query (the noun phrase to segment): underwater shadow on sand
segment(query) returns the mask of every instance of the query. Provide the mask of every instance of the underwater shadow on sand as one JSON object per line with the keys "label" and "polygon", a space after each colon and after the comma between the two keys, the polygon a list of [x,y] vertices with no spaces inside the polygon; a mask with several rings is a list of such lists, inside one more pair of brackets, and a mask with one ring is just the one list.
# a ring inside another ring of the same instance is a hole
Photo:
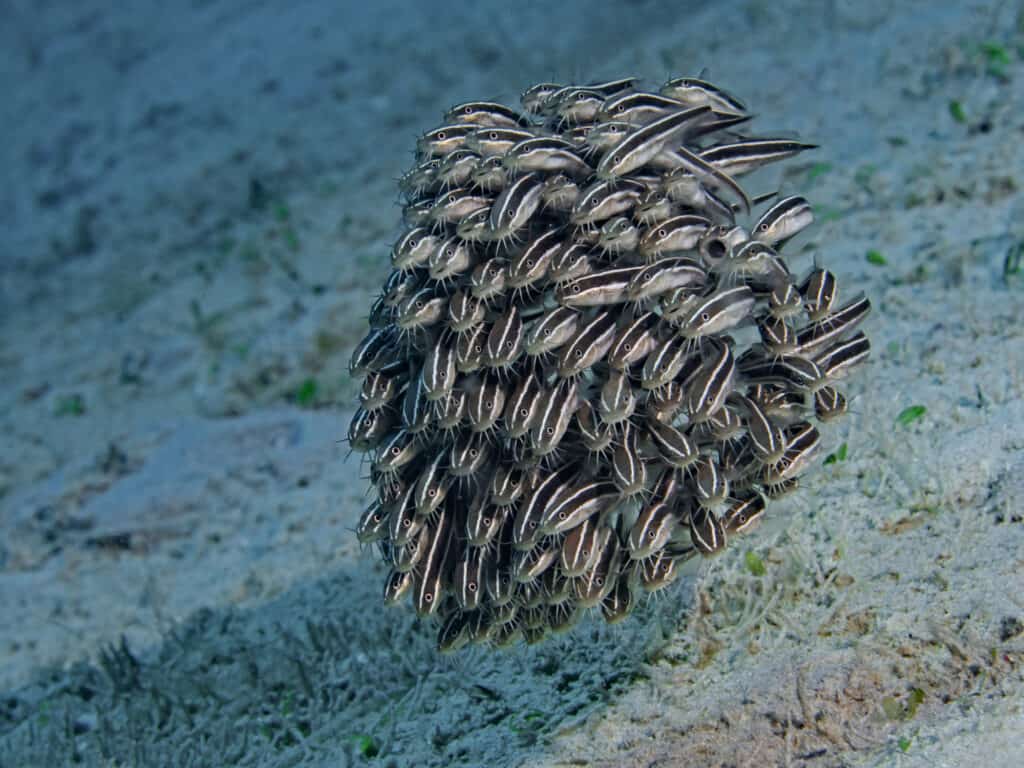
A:
{"label": "underwater shadow on sand", "polygon": [[201,609],[168,633],[159,648],[137,653],[124,644],[106,647],[97,663],[79,662],[65,670],[40,670],[32,684],[5,694],[0,715],[0,765],[259,765],[519,765],[528,755],[539,756],[555,733],[564,733],[646,676],[642,669],[646,649],[671,631],[672,615],[684,616],[682,591],[648,604],[624,624],[609,629],[597,616],[586,619],[571,632],[538,645],[499,651],[474,647],[446,657],[435,650],[436,623],[419,619],[408,609],[384,609],[377,586],[385,574],[368,554],[315,582],[298,585],[270,601],[249,608]]}

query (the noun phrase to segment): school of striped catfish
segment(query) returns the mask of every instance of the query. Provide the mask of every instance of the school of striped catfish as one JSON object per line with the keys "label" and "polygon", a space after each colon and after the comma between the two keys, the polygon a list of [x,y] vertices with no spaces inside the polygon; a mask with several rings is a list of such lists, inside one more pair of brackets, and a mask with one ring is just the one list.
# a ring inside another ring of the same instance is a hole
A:
{"label": "school of striped catfish", "polygon": [[870,354],[870,342],[858,327],[871,310],[865,295],[840,296],[836,276],[816,263],[806,275],[793,275],[782,252],[786,243],[814,222],[812,207],[802,195],[749,197],[737,178],[815,147],[810,143],[744,134],[752,116],[738,99],[704,79],[676,77],[654,92],[629,78],[587,85],[535,84],[523,92],[518,109],[486,100],[458,104],[416,142],[416,165],[399,179],[404,230],[391,251],[392,270],[369,313],[369,331],[353,352],[349,370],[362,380],[360,402],[347,434],[351,448],[368,456],[375,497],[356,527],[359,542],[376,545],[388,571],[382,594],[386,605],[409,601],[421,616],[436,617],[441,651],[482,643],[499,648],[569,630],[591,608],[611,624],[627,617],[641,597],[671,585],[687,559],[713,556],[757,526],[771,500],[794,491],[821,446],[819,427],[847,413],[847,400],[837,385]]}

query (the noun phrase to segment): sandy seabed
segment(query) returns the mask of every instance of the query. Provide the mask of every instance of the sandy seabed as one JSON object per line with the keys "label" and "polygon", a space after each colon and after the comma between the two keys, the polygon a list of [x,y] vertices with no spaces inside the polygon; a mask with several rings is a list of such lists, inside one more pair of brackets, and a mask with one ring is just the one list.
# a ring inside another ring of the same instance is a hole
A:
{"label": "sandy seabed", "polygon": [[[0,766],[769,766],[1010,766],[1024,763],[1024,274],[1006,274],[1005,255],[1024,240],[1024,6],[1019,3],[841,2],[462,4],[377,3],[355,12],[349,3],[192,2],[36,3],[2,1],[0,189],[0,420]],[[769,180],[814,202],[819,222],[792,248],[794,271],[820,260],[839,276],[841,287],[871,296],[873,359],[851,382],[854,412],[827,435],[830,450],[846,442],[847,459],[818,469],[755,536],[697,568],[617,628],[594,621],[539,647],[438,656],[432,626],[379,604],[383,569],[350,532],[365,502],[360,466],[341,443],[356,394],[346,366],[399,230],[394,180],[411,163],[413,140],[453,103],[478,97],[510,101],[535,80],[582,81],[637,73],[652,82],[705,70],[757,112],[757,131],[789,131],[822,147]],[[896,420],[912,404],[928,410],[909,426]],[[765,564],[763,576],[750,572],[748,552]]]}

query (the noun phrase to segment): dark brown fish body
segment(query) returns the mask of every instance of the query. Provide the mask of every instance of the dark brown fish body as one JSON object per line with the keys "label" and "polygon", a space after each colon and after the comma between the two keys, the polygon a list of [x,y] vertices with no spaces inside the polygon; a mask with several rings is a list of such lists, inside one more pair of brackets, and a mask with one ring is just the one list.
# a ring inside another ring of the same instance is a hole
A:
{"label": "dark brown fish body", "polygon": [[617,535],[610,529],[605,528],[603,540],[599,545],[598,553],[592,565],[580,576],[575,581],[577,599],[582,607],[586,608],[599,606],[601,602],[615,587],[621,567],[622,554]]}
{"label": "dark brown fish body", "polygon": [[394,413],[385,409],[370,411],[360,408],[353,417],[349,427],[348,438],[349,444],[353,450],[363,453],[369,452],[377,448],[389,433],[395,421]]}
{"label": "dark brown fish body", "polygon": [[422,558],[422,564],[414,580],[413,591],[413,600],[417,613],[422,616],[435,614],[439,609],[444,595],[444,582],[453,550],[452,521],[453,514],[446,508],[438,518],[436,523],[425,528],[426,550]]}

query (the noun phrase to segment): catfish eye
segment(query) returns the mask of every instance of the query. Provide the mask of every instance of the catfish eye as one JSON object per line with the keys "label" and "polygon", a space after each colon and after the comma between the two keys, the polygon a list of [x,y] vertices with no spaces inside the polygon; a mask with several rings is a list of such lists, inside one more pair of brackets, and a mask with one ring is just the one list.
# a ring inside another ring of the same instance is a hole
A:
{"label": "catfish eye", "polygon": [[464,114],[472,114],[473,110],[471,107],[467,106],[463,109]]}
{"label": "catfish eye", "polygon": [[479,450],[475,448],[471,448],[469,452],[470,457],[474,459],[478,457],[479,455]]}
{"label": "catfish eye", "polygon": [[667,235],[667,231],[664,229],[659,229],[657,234],[659,238],[665,238]]}
{"label": "catfish eye", "polygon": [[474,582],[469,582],[467,585],[467,589],[471,592],[475,593],[477,590],[477,584]]}
{"label": "catfish eye", "polygon": [[493,141],[497,140],[498,136],[497,132],[491,131],[488,135],[489,139]]}
{"label": "catfish eye", "polygon": [[617,164],[621,162],[621,155],[616,154],[612,156],[612,162],[613,164]]}
{"label": "catfish eye", "polygon": [[433,597],[432,593],[427,592],[424,596],[424,600],[428,603],[432,603],[433,601]]}
{"label": "catfish eye", "polygon": [[436,138],[439,140],[444,140],[447,136],[446,132],[442,131],[436,134]]}
{"label": "catfish eye", "polygon": [[621,104],[617,107],[617,112],[621,113],[625,111],[625,106]]}
{"label": "catfish eye", "polygon": [[392,456],[399,456],[401,452],[401,449],[397,446],[395,446],[391,448],[390,452]]}
{"label": "catfish eye", "polygon": [[632,346],[630,343],[627,342],[623,344],[623,350],[627,353],[631,352]]}
{"label": "catfish eye", "polygon": [[408,241],[408,245],[409,247],[414,249],[418,245],[418,241],[416,239],[412,239]]}
{"label": "catfish eye", "polygon": [[581,290],[580,286],[578,284],[574,284],[571,289],[574,294],[578,294]]}
{"label": "catfish eye", "polygon": [[583,353],[582,349],[576,349],[574,352],[575,357],[578,358],[582,358],[583,354]]}
{"label": "catfish eye", "polygon": [[709,314],[705,312],[706,313],[701,313],[700,317],[701,321],[706,323],[710,320],[710,316]]}

